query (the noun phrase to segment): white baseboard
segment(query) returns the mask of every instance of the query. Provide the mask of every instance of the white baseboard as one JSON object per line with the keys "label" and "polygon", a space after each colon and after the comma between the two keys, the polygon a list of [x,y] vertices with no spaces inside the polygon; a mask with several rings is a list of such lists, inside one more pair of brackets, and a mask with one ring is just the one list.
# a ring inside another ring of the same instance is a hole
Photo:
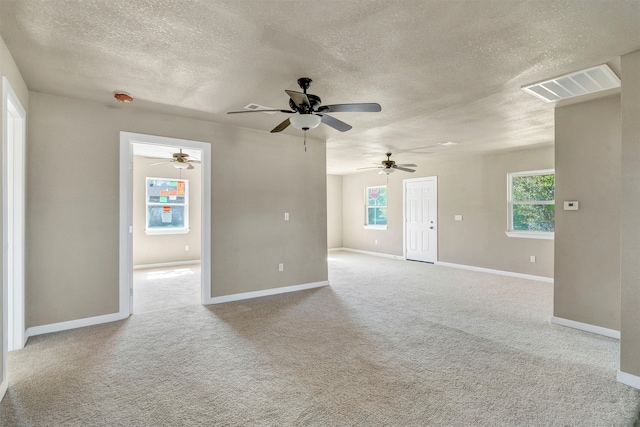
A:
{"label": "white baseboard", "polygon": [[0,400],[1,402],[7,392],[8,386],[8,380],[7,378],[3,378],[3,380],[1,384],[0,385]]}
{"label": "white baseboard", "polygon": [[620,339],[620,331],[615,330],[580,322],[553,316],[551,318],[551,323],[584,331],[597,334],[616,339]]}
{"label": "white baseboard", "polygon": [[196,260],[180,261],[153,264],[135,265],[133,267],[134,270],[137,269],[158,268],[163,267],[167,267],[185,265],[198,264],[202,263],[200,259]]}
{"label": "white baseboard", "polygon": [[[553,283],[555,279],[547,277],[531,275],[513,272],[491,269],[486,268],[453,263],[436,261],[434,264],[442,266],[456,268],[488,273],[532,280],[540,281],[548,283]],[[367,251],[348,248],[334,248],[328,249],[329,252],[336,251],[347,251],[369,255],[401,260],[406,260],[403,256],[392,255],[388,254]]]}
{"label": "white baseboard", "polygon": [[521,278],[532,280],[540,281],[548,283],[553,283],[555,279],[547,277],[512,272],[485,268],[452,263],[436,261],[436,265],[444,266],[474,271],[483,272],[499,275]]}
{"label": "white baseboard", "polygon": [[56,332],[94,325],[122,320],[130,316],[128,313],[114,313],[112,314],[104,315],[87,318],[68,321],[51,324],[32,327],[28,328],[25,334],[27,338],[33,336],[49,333]]}
{"label": "white baseboard", "polygon": [[405,260],[404,256],[400,256],[394,255],[381,253],[361,250],[354,249],[348,248],[332,248],[334,249],[329,249],[329,251],[346,251],[358,253],[368,255],[381,257],[394,259],[401,260]]}
{"label": "white baseboard", "polygon": [[618,370],[617,377],[617,381],[626,385],[633,387],[637,389],[640,389],[640,376],[636,376],[625,372],[619,371]]}
{"label": "white baseboard", "polygon": [[295,285],[275,288],[265,290],[241,293],[222,296],[218,297],[214,297],[204,303],[207,304],[216,304],[261,297],[304,290],[322,287],[330,285],[328,281],[322,281],[318,282],[314,282],[306,284]]}

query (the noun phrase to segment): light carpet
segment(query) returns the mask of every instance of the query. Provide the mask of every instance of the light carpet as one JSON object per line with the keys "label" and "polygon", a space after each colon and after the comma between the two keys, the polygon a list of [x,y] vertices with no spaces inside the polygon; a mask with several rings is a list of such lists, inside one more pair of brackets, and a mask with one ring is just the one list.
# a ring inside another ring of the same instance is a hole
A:
{"label": "light carpet", "polygon": [[0,406],[0,426],[616,426],[632,426],[640,408],[640,391],[616,382],[619,354],[619,341],[551,324],[552,290],[551,284],[425,264],[332,251],[329,262],[331,287],[206,307],[194,305],[136,315],[124,321],[30,338],[26,348],[9,354],[10,388]]}
{"label": "light carpet", "polygon": [[189,264],[187,265],[160,267],[141,269],[134,269],[133,274],[133,311],[134,315],[146,313],[153,311],[163,310],[201,304],[201,275],[200,264]]}

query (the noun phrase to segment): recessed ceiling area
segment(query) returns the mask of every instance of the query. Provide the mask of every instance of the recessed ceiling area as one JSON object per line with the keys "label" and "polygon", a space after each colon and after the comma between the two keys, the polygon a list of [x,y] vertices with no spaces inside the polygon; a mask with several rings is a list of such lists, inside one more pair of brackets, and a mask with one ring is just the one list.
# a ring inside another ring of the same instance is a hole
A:
{"label": "recessed ceiling area", "polygon": [[[356,103],[380,103],[381,113],[336,113],[332,115],[354,127],[344,133],[323,125],[308,131],[307,137],[327,141],[327,171],[334,174],[353,173],[391,151],[397,163],[413,163],[442,157],[554,144],[553,103],[545,103],[522,91],[522,87],[602,64],[614,65],[620,56],[640,49],[640,2],[636,0],[597,1],[545,0],[526,1],[504,0],[449,1],[423,0],[383,1],[360,0],[340,1],[223,0],[188,3],[176,0],[85,2],[56,2],[36,0],[0,0],[0,31],[30,90],[110,104],[117,108],[148,109],[264,131],[266,138],[279,138],[268,132],[287,117],[280,113],[225,114],[252,105],[287,110],[289,99],[284,90],[299,90],[296,79],[307,76],[314,80],[308,92],[320,96],[323,104]],[[114,97],[114,91],[125,91],[135,98],[134,104],[120,104]],[[290,126],[283,132],[303,137],[303,131]],[[442,145],[447,141],[457,142],[454,146]]]}

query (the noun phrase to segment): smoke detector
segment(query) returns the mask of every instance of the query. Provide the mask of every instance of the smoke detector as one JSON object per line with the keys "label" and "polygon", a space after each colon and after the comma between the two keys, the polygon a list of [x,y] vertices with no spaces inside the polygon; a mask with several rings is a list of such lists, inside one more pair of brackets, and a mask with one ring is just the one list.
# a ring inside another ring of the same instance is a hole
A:
{"label": "smoke detector", "polygon": [[125,92],[117,92],[114,94],[114,98],[123,103],[129,103],[133,101],[133,97],[129,94]]}

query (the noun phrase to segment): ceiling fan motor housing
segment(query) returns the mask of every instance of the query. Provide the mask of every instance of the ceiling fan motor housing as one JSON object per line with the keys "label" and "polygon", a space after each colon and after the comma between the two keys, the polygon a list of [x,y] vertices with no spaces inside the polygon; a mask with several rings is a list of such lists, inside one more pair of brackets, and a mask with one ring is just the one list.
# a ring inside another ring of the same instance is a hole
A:
{"label": "ceiling fan motor housing", "polygon": [[321,104],[321,99],[319,96],[311,94],[306,94],[309,102],[309,106],[303,105],[297,105],[293,99],[289,99],[289,105],[292,110],[297,111],[302,114],[306,114],[311,113],[316,111]]}

